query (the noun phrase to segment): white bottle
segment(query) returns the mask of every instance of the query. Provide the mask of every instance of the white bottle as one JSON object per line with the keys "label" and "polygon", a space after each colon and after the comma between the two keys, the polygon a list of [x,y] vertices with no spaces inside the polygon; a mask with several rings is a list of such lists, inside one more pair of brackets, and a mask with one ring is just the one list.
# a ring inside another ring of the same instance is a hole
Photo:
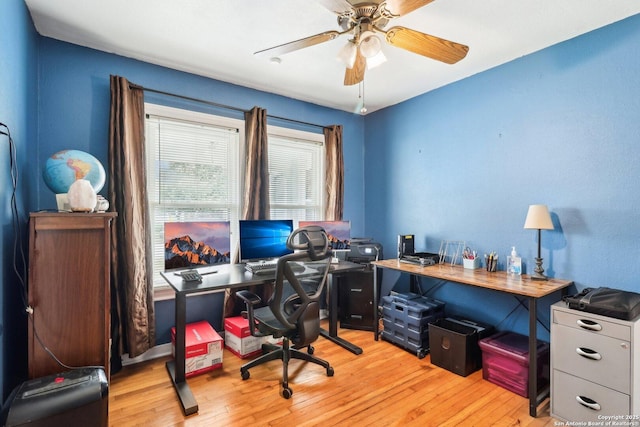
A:
{"label": "white bottle", "polygon": [[508,266],[507,270],[508,274],[513,275],[521,275],[522,268],[521,265],[521,258],[517,254],[515,247],[513,245],[510,256],[507,257],[507,266]]}

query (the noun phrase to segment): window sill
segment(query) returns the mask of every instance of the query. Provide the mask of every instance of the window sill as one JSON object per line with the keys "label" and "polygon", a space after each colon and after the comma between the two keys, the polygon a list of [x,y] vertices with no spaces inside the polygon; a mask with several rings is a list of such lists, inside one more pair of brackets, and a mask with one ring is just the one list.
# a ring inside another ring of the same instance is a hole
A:
{"label": "window sill", "polygon": [[175,299],[175,292],[170,286],[166,285],[154,286],[154,301],[172,300]]}

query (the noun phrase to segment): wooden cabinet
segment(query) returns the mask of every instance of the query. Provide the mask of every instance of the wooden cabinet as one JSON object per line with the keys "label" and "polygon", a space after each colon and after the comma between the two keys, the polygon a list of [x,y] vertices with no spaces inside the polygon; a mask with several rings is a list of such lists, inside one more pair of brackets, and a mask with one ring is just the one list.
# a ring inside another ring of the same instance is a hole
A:
{"label": "wooden cabinet", "polygon": [[[570,309],[561,302],[552,305],[551,346],[551,416],[566,421],[601,422],[611,416],[626,417],[640,412],[640,354],[640,317],[632,322]],[[633,420],[633,418],[619,418],[623,420]]]}
{"label": "wooden cabinet", "polygon": [[42,213],[30,214],[28,302],[33,311],[28,330],[28,372],[30,379],[65,371],[66,367],[60,366],[44,348],[48,349],[66,366],[103,366],[109,379],[110,340],[110,229],[115,213]]}

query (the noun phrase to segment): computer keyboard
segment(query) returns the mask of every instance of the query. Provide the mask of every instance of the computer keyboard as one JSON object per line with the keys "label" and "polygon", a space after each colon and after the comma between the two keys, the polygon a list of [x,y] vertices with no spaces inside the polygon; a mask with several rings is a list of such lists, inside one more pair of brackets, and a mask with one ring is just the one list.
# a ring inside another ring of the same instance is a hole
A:
{"label": "computer keyboard", "polygon": [[255,274],[260,271],[264,271],[275,270],[277,265],[277,260],[266,260],[268,261],[263,261],[245,262],[245,268],[246,270]]}

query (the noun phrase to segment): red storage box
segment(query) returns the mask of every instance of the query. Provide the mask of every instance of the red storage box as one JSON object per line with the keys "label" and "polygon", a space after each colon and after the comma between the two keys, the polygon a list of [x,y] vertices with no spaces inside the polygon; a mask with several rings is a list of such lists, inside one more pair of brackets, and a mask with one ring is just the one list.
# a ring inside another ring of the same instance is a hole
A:
{"label": "red storage box", "polygon": [[[185,330],[185,341],[186,347],[185,376],[189,377],[221,367],[223,358],[223,340],[211,325],[206,321],[202,321],[194,323],[187,324]],[[175,327],[171,327],[172,347],[172,352],[175,358]]]}
{"label": "red storage box", "polygon": [[[482,351],[482,358],[483,378],[518,394],[524,397],[528,397],[529,373],[529,337],[512,332],[503,331],[481,340],[478,343]],[[537,341],[537,375],[538,389],[549,384],[549,344],[542,341]]]}
{"label": "red storage box", "polygon": [[225,336],[225,345],[232,353],[241,358],[246,358],[261,354],[261,346],[265,341],[263,337],[255,337],[251,335],[249,327],[248,320],[241,316],[225,318],[224,322]]}

